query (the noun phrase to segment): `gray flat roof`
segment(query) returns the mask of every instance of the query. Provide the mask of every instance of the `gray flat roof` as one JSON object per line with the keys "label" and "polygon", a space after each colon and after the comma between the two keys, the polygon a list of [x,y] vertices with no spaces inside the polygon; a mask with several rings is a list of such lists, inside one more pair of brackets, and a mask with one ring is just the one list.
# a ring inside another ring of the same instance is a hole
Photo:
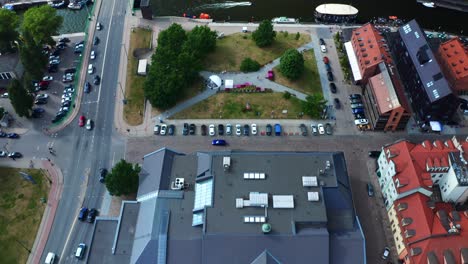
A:
{"label": "gray flat roof", "polygon": [[[431,50],[425,37],[425,33],[421,29],[415,20],[411,20],[410,22],[400,27],[398,31],[406,47],[409,57],[410,57],[428,96],[431,102],[434,102],[452,94],[449,84],[443,75],[440,67],[432,51]],[[424,61],[428,60],[429,61],[421,65],[419,58],[418,60],[418,55],[424,57]]]}
{"label": "gray flat roof", "polygon": [[93,264],[107,263],[128,264],[130,261],[129,255],[116,255],[112,254],[112,247],[117,229],[118,221],[117,219],[108,219],[100,220],[96,219],[92,242],[89,252],[88,257],[88,263]]}

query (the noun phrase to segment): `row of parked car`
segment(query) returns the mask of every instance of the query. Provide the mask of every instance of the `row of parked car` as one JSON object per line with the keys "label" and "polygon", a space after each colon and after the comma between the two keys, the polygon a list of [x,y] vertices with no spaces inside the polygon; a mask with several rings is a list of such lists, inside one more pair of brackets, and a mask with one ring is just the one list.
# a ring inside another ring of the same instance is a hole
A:
{"label": "row of parked car", "polygon": [[364,106],[362,100],[362,98],[360,94],[352,94],[350,95],[349,96],[350,106],[355,119],[354,121],[355,125],[366,125],[368,124],[368,120],[366,118],[364,110]]}

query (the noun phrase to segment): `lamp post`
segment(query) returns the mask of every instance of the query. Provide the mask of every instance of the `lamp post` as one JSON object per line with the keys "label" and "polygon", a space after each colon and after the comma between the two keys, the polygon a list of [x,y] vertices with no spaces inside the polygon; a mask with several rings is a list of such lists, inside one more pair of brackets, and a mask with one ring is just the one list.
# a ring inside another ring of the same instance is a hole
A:
{"label": "lamp post", "polygon": [[122,87],[121,82],[118,82],[119,86],[123,96],[123,100],[122,101],[124,105],[125,103],[126,105],[127,101],[125,97],[125,94]]}

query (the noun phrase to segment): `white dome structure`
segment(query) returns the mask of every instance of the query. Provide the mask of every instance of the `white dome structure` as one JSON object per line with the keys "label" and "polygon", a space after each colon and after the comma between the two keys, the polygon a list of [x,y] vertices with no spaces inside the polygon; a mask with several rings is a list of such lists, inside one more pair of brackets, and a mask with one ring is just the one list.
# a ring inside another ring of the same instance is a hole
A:
{"label": "white dome structure", "polygon": [[222,81],[220,77],[216,75],[212,75],[209,77],[208,86],[209,88],[214,89],[220,88],[222,84]]}

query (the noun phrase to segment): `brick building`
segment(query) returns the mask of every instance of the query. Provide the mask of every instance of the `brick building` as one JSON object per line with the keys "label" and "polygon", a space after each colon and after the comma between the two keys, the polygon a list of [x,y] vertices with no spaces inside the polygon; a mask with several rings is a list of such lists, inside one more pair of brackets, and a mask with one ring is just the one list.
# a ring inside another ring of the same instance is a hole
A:
{"label": "brick building", "polygon": [[468,94],[468,47],[464,46],[464,45],[458,37],[457,38],[453,38],[441,44],[438,50],[439,60],[441,66],[446,77],[450,84],[453,91],[458,94]]}

